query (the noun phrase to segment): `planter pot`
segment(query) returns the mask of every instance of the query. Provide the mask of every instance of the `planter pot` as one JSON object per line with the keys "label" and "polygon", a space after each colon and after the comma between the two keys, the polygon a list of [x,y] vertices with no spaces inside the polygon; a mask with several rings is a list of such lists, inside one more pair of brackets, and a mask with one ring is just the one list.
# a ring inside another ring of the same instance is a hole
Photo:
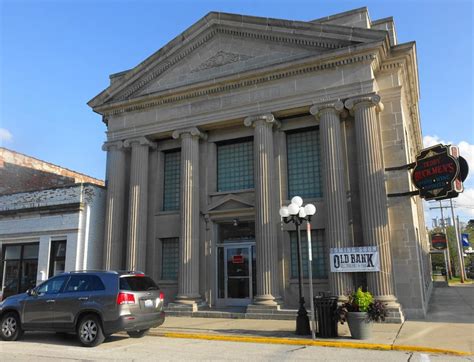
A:
{"label": "planter pot", "polygon": [[369,339],[372,334],[372,327],[373,321],[367,321],[367,312],[349,312],[347,316],[347,320],[349,328],[352,338],[357,339]]}

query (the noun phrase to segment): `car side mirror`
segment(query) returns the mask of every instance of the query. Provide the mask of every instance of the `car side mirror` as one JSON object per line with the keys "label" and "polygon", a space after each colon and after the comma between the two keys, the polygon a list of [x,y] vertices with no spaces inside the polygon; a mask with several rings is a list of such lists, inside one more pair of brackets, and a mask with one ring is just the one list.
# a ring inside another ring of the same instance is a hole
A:
{"label": "car side mirror", "polygon": [[37,292],[36,291],[33,287],[32,289],[28,289],[26,293],[27,293],[28,296],[37,296]]}

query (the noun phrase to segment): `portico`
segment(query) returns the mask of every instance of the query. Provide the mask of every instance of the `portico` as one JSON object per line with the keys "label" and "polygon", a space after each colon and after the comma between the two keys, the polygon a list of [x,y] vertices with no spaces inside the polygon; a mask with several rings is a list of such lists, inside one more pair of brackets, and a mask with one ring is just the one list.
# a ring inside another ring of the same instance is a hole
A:
{"label": "portico", "polygon": [[[104,150],[108,152],[104,266],[109,269],[140,269],[151,275],[165,291],[168,304],[191,311],[217,305],[246,305],[249,312],[264,313],[297,305],[295,234],[290,227],[281,223],[277,210],[297,195],[316,205],[317,211],[312,221],[313,284],[316,291],[329,291],[343,299],[346,291],[362,285],[390,305],[390,321],[401,321],[407,315],[424,315],[430,291],[429,277],[416,269],[409,275],[400,272],[406,262],[398,253],[400,246],[422,251],[409,254],[409,263],[423,264],[427,255],[426,237],[423,233],[421,202],[414,199],[392,201],[386,197],[401,184],[386,178],[385,169],[390,166],[409,163],[412,156],[405,150],[421,148],[418,113],[407,111],[405,104],[418,107],[418,94],[414,43],[397,44],[392,19],[371,21],[365,8],[310,22],[285,21],[211,12],[136,68],[111,76],[111,85],[88,103],[102,117],[108,129]],[[329,248],[375,246],[380,254],[380,272],[334,273],[329,271]],[[401,229],[419,237],[401,238]],[[367,19],[364,24],[352,22],[355,17]]]}

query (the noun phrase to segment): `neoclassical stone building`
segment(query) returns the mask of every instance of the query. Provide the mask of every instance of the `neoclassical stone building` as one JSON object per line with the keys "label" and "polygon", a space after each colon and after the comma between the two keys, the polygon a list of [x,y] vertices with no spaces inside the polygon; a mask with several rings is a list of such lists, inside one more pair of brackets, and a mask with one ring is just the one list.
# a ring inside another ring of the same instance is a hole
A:
{"label": "neoclassical stone building", "polygon": [[[296,236],[293,225],[281,223],[278,209],[296,195],[316,205],[318,211],[312,221],[313,282],[316,291],[330,291],[338,296],[361,284],[390,305],[392,322],[405,317],[424,317],[431,290],[431,281],[422,205],[418,197],[391,195],[412,190],[408,170],[391,171],[386,169],[412,162],[422,145],[418,105],[419,92],[415,42],[398,44],[393,19],[370,20],[367,9],[362,8],[312,21],[292,21],[211,12],[134,68],[111,76],[111,85],[88,103],[107,125],[107,200],[105,235],[104,266],[111,269],[139,269],[151,274],[165,290],[168,302],[194,310],[200,307],[248,306],[249,314],[294,307],[298,304]],[[331,273],[329,267],[329,248],[375,245],[380,252],[380,272]],[[305,257],[303,269],[307,296],[307,262]]]}

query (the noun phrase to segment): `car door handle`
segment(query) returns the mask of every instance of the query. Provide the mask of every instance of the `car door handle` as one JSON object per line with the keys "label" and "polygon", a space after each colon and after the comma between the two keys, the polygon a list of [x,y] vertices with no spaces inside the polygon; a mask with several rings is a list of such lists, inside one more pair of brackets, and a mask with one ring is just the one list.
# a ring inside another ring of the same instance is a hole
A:
{"label": "car door handle", "polygon": [[86,297],[79,297],[78,300],[82,301],[86,301],[90,298]]}
{"label": "car door handle", "polygon": [[56,301],[53,299],[49,299],[51,300],[47,300],[46,303],[53,303]]}

